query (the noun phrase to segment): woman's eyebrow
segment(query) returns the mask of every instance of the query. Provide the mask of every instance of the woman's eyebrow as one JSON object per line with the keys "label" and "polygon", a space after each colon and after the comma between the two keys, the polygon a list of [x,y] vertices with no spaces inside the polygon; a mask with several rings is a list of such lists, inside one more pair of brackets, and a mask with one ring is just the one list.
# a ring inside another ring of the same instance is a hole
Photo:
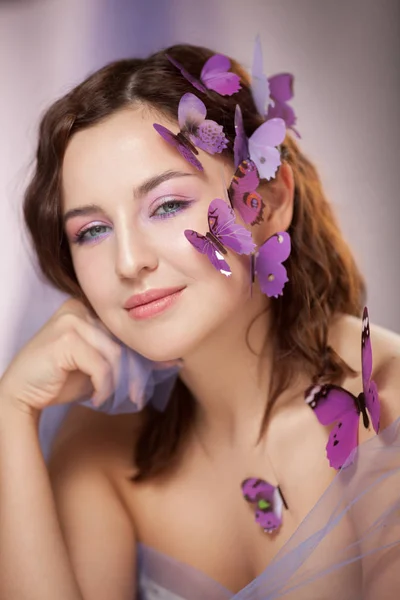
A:
{"label": "woman's eyebrow", "polygon": [[186,172],[169,170],[162,173],[149,178],[143,182],[138,186],[134,188],[133,193],[135,198],[140,198],[144,196],[150,192],[161,184],[171,179],[181,177],[194,176],[197,174]]}
{"label": "woman's eyebrow", "polygon": [[[197,174],[188,172],[169,170],[149,178],[133,189],[134,198],[141,198],[163,183],[171,179],[180,177],[195,176]],[[87,216],[99,212],[104,214],[104,210],[98,205],[94,204],[90,204],[72,209],[66,212],[63,218],[64,227],[70,219],[79,216]]]}

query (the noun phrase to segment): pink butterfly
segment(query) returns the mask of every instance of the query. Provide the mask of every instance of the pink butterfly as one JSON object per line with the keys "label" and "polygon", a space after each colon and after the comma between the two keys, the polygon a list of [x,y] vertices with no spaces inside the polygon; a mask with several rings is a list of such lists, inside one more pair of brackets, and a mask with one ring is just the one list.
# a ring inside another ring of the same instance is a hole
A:
{"label": "pink butterfly", "polygon": [[274,177],[277,170],[281,163],[280,151],[276,148],[283,142],[286,132],[286,128],[283,119],[276,118],[266,121],[255,130],[248,140],[244,130],[243,119],[240,107],[237,104],[235,112],[235,127],[234,154],[235,168],[244,160],[250,158],[255,164],[258,171],[259,177],[269,180]]}
{"label": "pink butterfly", "polygon": [[227,247],[239,254],[251,254],[255,247],[251,237],[251,233],[245,229],[242,225],[235,223],[235,214],[231,208],[223,199],[215,199],[209,204],[208,215],[208,219],[209,231],[204,235],[192,230],[185,230],[184,233],[189,242],[201,253],[205,254],[208,258],[213,266],[223,274],[227,276],[231,276],[231,270],[224,257],[227,253]]}
{"label": "pink butterfly", "polygon": [[225,56],[220,54],[216,54],[207,60],[202,69],[200,76],[200,80],[191,75],[181,64],[170,56],[166,55],[168,59],[195,88],[206,94],[207,89],[212,90],[220,94],[229,96],[239,91],[240,87],[240,77],[236,74],[229,71],[231,67],[230,60]]}
{"label": "pink butterfly", "polygon": [[228,141],[224,134],[222,126],[214,121],[206,119],[207,112],[206,107],[202,101],[193,94],[185,93],[180,100],[178,108],[178,121],[180,129],[179,133],[175,134],[160,124],[154,123],[153,126],[162,137],[179,151],[183,157],[199,170],[203,170],[203,167],[196,157],[197,151],[195,146],[211,154],[222,152],[228,146]]}
{"label": "pink butterfly", "polygon": [[265,206],[261,196],[256,191],[259,185],[259,178],[256,166],[254,162],[250,160],[244,160],[239,165],[231,182],[228,192],[232,205],[239,213],[245,223],[253,225],[261,223],[263,219],[263,213]]}
{"label": "pink butterfly", "polygon": [[305,392],[305,400],[314,411],[321,425],[335,425],[330,434],[326,448],[328,460],[333,468],[337,469],[351,464],[353,450],[358,446],[358,432],[360,415],[362,416],[364,427],[368,428],[371,420],[375,432],[379,433],[380,421],[380,408],[379,397],[376,383],[371,379],[372,371],[372,351],[370,337],[370,331],[368,311],[365,306],[363,314],[361,345],[362,376],[363,390],[357,397],[343,388],[335,385],[315,385]]}
{"label": "pink butterfly", "polygon": [[282,294],[284,286],[288,281],[287,272],[282,263],[289,257],[291,249],[290,235],[286,232],[279,232],[271,237],[260,247],[252,258],[252,281],[257,275],[261,291],[269,297],[277,297]]}

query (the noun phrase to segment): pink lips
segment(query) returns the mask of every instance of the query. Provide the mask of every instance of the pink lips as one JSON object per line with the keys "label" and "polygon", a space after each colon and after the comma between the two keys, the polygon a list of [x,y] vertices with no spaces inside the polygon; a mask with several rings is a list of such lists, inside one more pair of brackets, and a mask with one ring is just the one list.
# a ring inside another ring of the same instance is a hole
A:
{"label": "pink lips", "polygon": [[135,319],[146,319],[161,313],[170,307],[180,296],[184,289],[183,287],[175,288],[154,289],[143,293],[135,295],[128,299],[124,305],[124,308],[129,311],[129,316]]}

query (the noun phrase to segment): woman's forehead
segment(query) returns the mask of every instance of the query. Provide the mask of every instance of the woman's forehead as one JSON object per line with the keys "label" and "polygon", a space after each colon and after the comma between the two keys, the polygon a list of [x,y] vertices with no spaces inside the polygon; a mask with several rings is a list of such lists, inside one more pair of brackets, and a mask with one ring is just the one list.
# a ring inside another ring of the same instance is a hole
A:
{"label": "woman's forehead", "polygon": [[[199,173],[178,151],[164,140],[153,127],[153,123],[157,121],[166,126],[176,134],[180,127],[169,120],[146,109],[137,108],[133,109],[129,108],[115,113],[100,123],[77,132],[70,140],[64,158],[62,177],[63,195],[69,205],[69,197],[75,198],[79,204],[78,197],[108,194],[124,188],[131,190],[140,186],[142,182],[169,171]],[[221,158],[211,156],[204,152],[200,151],[205,170],[203,177],[205,181],[209,179],[221,179]]]}
{"label": "woman's forehead", "polygon": [[[169,170],[186,170],[190,171],[190,167],[183,158],[160,137],[153,127],[154,117],[148,111],[130,110],[118,111],[102,122],[78,132],[71,138],[64,157],[62,178],[64,193],[78,189],[93,188],[100,188],[108,183],[112,185],[118,182],[122,183],[129,180],[129,185],[134,185],[147,178]],[[169,128],[174,127],[168,122]]]}

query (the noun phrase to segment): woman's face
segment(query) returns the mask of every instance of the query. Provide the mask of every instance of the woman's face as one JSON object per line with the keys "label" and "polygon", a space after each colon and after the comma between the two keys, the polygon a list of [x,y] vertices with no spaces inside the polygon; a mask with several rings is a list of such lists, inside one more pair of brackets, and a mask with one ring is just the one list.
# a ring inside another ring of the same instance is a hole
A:
{"label": "woman's face", "polygon": [[[159,122],[177,133],[176,126],[144,109],[127,109],[115,114],[103,122],[74,135],[67,149],[63,166],[63,209],[66,231],[78,280],[85,295],[106,327],[125,344],[152,360],[167,360],[186,356],[239,312],[250,299],[250,261],[248,256],[239,256],[229,251],[226,258],[233,274],[228,278],[215,269],[204,254],[199,253],[185,238],[184,229],[192,229],[204,235],[208,230],[207,211],[213,198],[226,198],[225,190],[234,171],[219,158],[198,151],[205,172],[197,171],[154,130],[153,123]],[[143,306],[151,297],[134,297],[148,292],[164,298]],[[130,311],[124,306],[132,298],[137,307]]]}

